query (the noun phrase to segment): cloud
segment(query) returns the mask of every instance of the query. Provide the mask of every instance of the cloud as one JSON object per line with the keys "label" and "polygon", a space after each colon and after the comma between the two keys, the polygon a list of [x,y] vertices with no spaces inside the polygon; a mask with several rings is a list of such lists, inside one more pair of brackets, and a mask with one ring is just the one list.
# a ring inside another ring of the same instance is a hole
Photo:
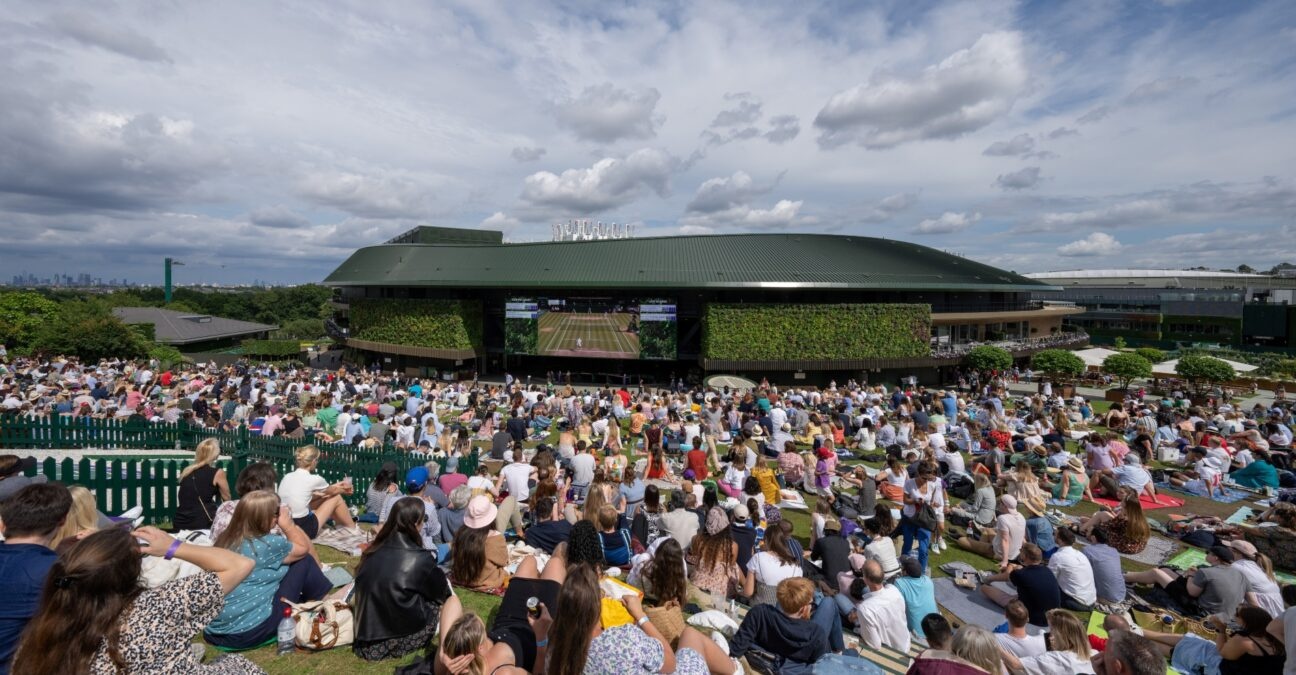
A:
{"label": "cloud", "polygon": [[310,221],[289,209],[282,206],[272,206],[257,209],[249,214],[248,220],[251,224],[261,227],[279,229],[299,229],[311,226]]}
{"label": "cloud", "polygon": [[396,171],[369,170],[363,173],[347,171],[325,170],[307,174],[297,182],[299,193],[305,198],[359,217],[379,219],[390,218],[423,217],[435,211],[435,200],[429,181],[408,172]]}
{"label": "cloud", "polygon": [[1022,36],[1019,32],[994,32],[981,35],[971,47],[959,50],[909,80],[876,72],[868,82],[834,94],[816,116],[814,126],[820,130],[818,141],[821,148],[832,148],[853,142],[870,149],[883,149],[918,140],[955,138],[984,127],[1008,111],[1025,87],[1028,76]]}
{"label": "cloud", "polygon": [[762,103],[750,94],[745,92],[726,94],[724,98],[728,100],[736,101],[736,107],[720,111],[709,126],[713,128],[721,128],[742,125],[751,125],[760,119],[762,115]]}
{"label": "cloud", "polygon": [[1054,140],[1065,137],[1070,136],[1080,135],[1080,131],[1067,127],[1059,127],[1048,133],[1048,139]]}
{"label": "cloud", "polygon": [[537,172],[525,178],[521,199],[533,207],[552,210],[562,214],[589,215],[626,205],[649,192],[665,197],[669,190],[669,179],[678,162],[662,150],[643,148],[635,151],[624,159],[606,158],[599,160],[589,168],[564,170],[560,175],[545,171]]}
{"label": "cloud", "polygon": [[1100,232],[1094,232],[1087,237],[1058,247],[1057,251],[1059,255],[1070,257],[1087,257],[1113,255],[1117,253],[1123,248],[1122,244],[1110,235]]}
{"label": "cloud", "polygon": [[1128,105],[1134,105],[1156,101],[1166,98],[1179,91],[1195,86],[1198,82],[1197,78],[1180,76],[1169,76],[1141,84],[1129,93],[1124,99],[1124,103]]}
{"label": "cloud", "polygon": [[1091,109],[1085,113],[1076,120],[1077,124],[1083,125],[1096,123],[1101,121],[1108,117],[1114,110],[1110,105],[1102,105]]}
{"label": "cloud", "polygon": [[777,144],[781,144],[796,138],[801,129],[798,117],[794,115],[778,115],[770,118],[769,121],[771,128],[763,134],[766,139],[772,143]]}
{"label": "cloud", "polygon": [[861,213],[859,219],[866,223],[879,223],[887,221],[897,214],[909,208],[918,201],[918,194],[914,192],[902,192],[890,195],[880,200],[874,205]]}
{"label": "cloud", "polygon": [[1151,191],[1132,195],[1115,196],[1092,200],[1101,203],[1089,209],[1045,212],[1013,230],[1019,233],[1093,228],[1098,229],[1155,225],[1169,222],[1206,221],[1225,219],[1257,218],[1282,219],[1296,209],[1296,182],[1266,176],[1257,183],[1245,184],[1223,184],[1204,181],[1170,190]]}
{"label": "cloud", "polygon": [[749,175],[741,170],[728,177],[719,177],[706,180],[699,187],[695,195],[685,209],[690,212],[712,213],[748,204],[756,197],[770,192],[774,186],[756,186]]}
{"label": "cloud", "polygon": [[1023,190],[1033,188],[1037,186],[1041,180],[1041,171],[1040,167],[1027,167],[1014,172],[999,175],[994,183],[1002,190]]}
{"label": "cloud", "polygon": [[719,228],[728,228],[752,230],[786,229],[796,225],[812,223],[813,219],[801,216],[799,212],[804,202],[782,199],[768,209],[754,208],[747,204],[735,205],[726,209],[714,212],[687,216],[681,220],[682,230],[689,228],[690,233],[699,233],[712,232]]}
{"label": "cloud", "polygon": [[916,234],[945,234],[963,231],[981,219],[981,213],[951,212],[945,212],[939,217],[932,219],[926,219],[918,223],[910,232]]}
{"label": "cloud", "polygon": [[55,13],[49,18],[48,25],[56,31],[84,45],[96,47],[136,60],[171,64],[172,60],[165,50],[146,36],[122,25],[118,22],[105,22],[85,11]]}
{"label": "cloud", "polygon": [[579,96],[555,105],[555,114],[558,124],[574,133],[580,139],[602,143],[609,143],[624,139],[647,139],[655,136],[657,122],[654,118],[654,110],[661,97],[657,89],[651,88],[637,92],[616,88],[610,82],[585,88]]}
{"label": "cloud", "polygon": [[481,221],[480,227],[484,229],[498,230],[507,232],[518,228],[521,224],[520,219],[506,215],[504,212],[497,211]]}
{"label": "cloud", "polygon": [[533,147],[519,146],[513,148],[510,154],[513,159],[519,162],[532,162],[537,161],[543,157],[547,152],[545,148],[541,147]]}
{"label": "cloud", "polygon": [[1034,148],[1035,142],[1033,138],[1028,134],[1022,133],[1007,141],[998,141],[993,143],[984,150],[982,154],[988,156],[1016,156],[1025,154],[1029,152]]}

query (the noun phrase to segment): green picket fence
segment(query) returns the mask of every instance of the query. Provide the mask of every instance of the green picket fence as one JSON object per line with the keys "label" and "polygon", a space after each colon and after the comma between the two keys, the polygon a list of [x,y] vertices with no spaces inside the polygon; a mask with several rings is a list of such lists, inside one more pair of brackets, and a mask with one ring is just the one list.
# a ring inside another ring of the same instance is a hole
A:
{"label": "green picket fence", "polygon": [[[79,460],[48,458],[26,473],[30,476],[43,475],[53,482],[86,487],[95,494],[97,507],[103,513],[115,515],[138,505],[142,507],[145,523],[171,522],[175,510],[180,474],[190,462],[172,459],[153,459],[116,461],[83,459]],[[360,508],[365,504],[365,488],[386,461],[396,462],[402,475],[411,468],[424,464],[428,459],[416,455],[358,450],[341,446],[323,446],[317,473],[332,483],[351,476],[356,488],[347,503]],[[216,464],[226,471],[231,490],[235,499],[238,473],[254,461],[269,461],[280,477],[295,469],[294,448],[278,442],[282,439],[262,439],[267,443],[257,443],[255,449],[237,453],[227,460],[221,460]],[[459,471],[471,475],[478,465],[478,456],[475,452],[459,462]]]}

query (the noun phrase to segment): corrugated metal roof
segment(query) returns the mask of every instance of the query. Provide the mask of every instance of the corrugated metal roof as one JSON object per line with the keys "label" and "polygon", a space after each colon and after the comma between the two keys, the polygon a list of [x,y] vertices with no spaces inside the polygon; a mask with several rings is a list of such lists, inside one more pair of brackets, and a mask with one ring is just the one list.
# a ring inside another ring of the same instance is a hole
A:
{"label": "corrugated metal roof", "polygon": [[1060,289],[1003,270],[912,243],[869,237],[811,234],[734,234],[589,241],[483,245],[395,244],[360,248],[323,281],[330,286],[407,286],[523,288],[805,288],[1024,291],[1047,291]]}
{"label": "corrugated metal roof", "polygon": [[111,311],[126,324],[153,324],[155,341],[168,344],[184,344],[247,335],[276,330],[279,326],[237,320],[187,312],[181,312],[154,307],[116,307]]}

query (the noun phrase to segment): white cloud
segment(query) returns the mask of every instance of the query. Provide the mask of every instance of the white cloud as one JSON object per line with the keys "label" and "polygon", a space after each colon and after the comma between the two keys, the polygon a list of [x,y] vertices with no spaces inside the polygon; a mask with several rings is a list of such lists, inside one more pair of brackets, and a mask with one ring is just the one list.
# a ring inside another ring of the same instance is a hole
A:
{"label": "white cloud", "polygon": [[955,138],[984,127],[1007,112],[1026,86],[1028,74],[1022,36],[1019,32],[1004,31],[981,35],[971,47],[957,51],[912,79],[876,72],[870,82],[834,94],[816,117],[814,123],[821,131],[818,141],[821,147],[830,148],[853,142],[871,149],[887,148],[917,140]]}
{"label": "white cloud", "polygon": [[300,195],[319,204],[332,207],[360,217],[371,218],[397,218],[426,216],[435,211],[435,202],[431,185],[423,179],[406,172],[392,172],[370,171],[364,173],[328,170],[309,173],[298,182]]}
{"label": "white cloud", "polygon": [[1131,195],[1106,197],[1100,200],[1104,204],[1090,209],[1046,212],[1017,228],[1016,232],[1060,231],[1081,228],[1147,227],[1170,222],[1204,221],[1247,218],[1281,219],[1296,209],[1296,181],[1267,177],[1256,183],[1235,185],[1200,182],[1170,190],[1163,190]]}
{"label": "white cloud", "polygon": [[1040,167],[1027,167],[1017,171],[999,175],[995,182],[998,187],[1004,190],[1024,190],[1036,187],[1041,182],[1041,171]]}
{"label": "white cloud", "polygon": [[532,162],[537,161],[543,157],[547,152],[545,148],[541,147],[535,147],[519,146],[513,148],[510,153],[512,158],[519,162]]}
{"label": "white cloud", "polygon": [[926,219],[918,223],[911,231],[915,234],[947,234],[963,231],[981,219],[981,213],[951,212],[945,212],[939,217],[932,219]]}
{"label": "white cloud", "polygon": [[897,214],[913,206],[918,200],[918,194],[913,192],[900,192],[888,196],[880,200],[876,204],[860,213],[858,217],[862,222],[871,223],[879,223],[887,221]]}
{"label": "white cloud", "polygon": [[669,178],[678,161],[660,149],[643,148],[635,151],[624,159],[603,158],[587,169],[568,169],[559,174],[546,171],[537,172],[525,178],[521,198],[530,205],[572,215],[590,215],[628,204],[650,191],[664,197],[669,189]]}
{"label": "white cloud", "polygon": [[499,230],[507,232],[514,230],[521,225],[520,219],[506,215],[504,212],[497,211],[481,221],[480,226],[485,229]]}
{"label": "white cloud", "polygon": [[559,125],[573,132],[580,139],[602,143],[609,143],[624,139],[646,139],[656,136],[655,108],[662,95],[656,88],[650,88],[635,92],[617,88],[609,82],[585,88],[579,96],[555,105],[555,115]]}
{"label": "white cloud", "polygon": [[1122,244],[1110,235],[1100,232],[1095,232],[1085,238],[1058,247],[1057,252],[1060,256],[1075,257],[1086,257],[1114,255],[1122,249]]}
{"label": "white cloud", "polygon": [[1035,142],[1032,136],[1026,133],[1022,133],[1006,141],[997,141],[993,143],[984,150],[982,154],[988,156],[1018,156],[1023,155],[1033,150]]}
{"label": "white cloud", "polygon": [[720,228],[759,230],[786,229],[799,224],[809,224],[814,220],[800,215],[800,211],[804,201],[783,199],[775,203],[773,207],[767,209],[755,208],[745,204],[737,205],[715,212],[686,216],[679,221],[683,227],[697,228],[693,233],[698,233],[703,230],[714,231]]}
{"label": "white cloud", "polygon": [[740,170],[729,177],[710,178],[700,185],[695,195],[686,208],[690,212],[712,213],[728,209],[735,206],[749,204],[754,197],[768,193],[773,186],[757,186],[748,174]]}

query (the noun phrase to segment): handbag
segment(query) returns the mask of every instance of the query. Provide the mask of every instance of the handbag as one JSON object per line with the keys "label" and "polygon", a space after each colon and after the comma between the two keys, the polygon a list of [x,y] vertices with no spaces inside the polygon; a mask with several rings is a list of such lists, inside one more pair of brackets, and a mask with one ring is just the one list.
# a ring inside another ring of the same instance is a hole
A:
{"label": "handbag", "polygon": [[668,643],[675,645],[686,626],[681,607],[677,601],[672,600],[659,607],[645,607],[644,611],[652,624],[661,633]]}
{"label": "handbag", "polygon": [[351,645],[354,641],[355,631],[353,610],[349,604],[336,600],[325,600],[300,603],[292,603],[285,601],[292,609],[292,617],[295,623],[294,641],[297,646],[307,650],[320,651],[342,646]]}
{"label": "handbag", "polygon": [[915,513],[910,518],[911,522],[923,529],[934,532],[937,529],[939,521],[934,509],[928,503],[924,502],[921,506],[915,508]]}

